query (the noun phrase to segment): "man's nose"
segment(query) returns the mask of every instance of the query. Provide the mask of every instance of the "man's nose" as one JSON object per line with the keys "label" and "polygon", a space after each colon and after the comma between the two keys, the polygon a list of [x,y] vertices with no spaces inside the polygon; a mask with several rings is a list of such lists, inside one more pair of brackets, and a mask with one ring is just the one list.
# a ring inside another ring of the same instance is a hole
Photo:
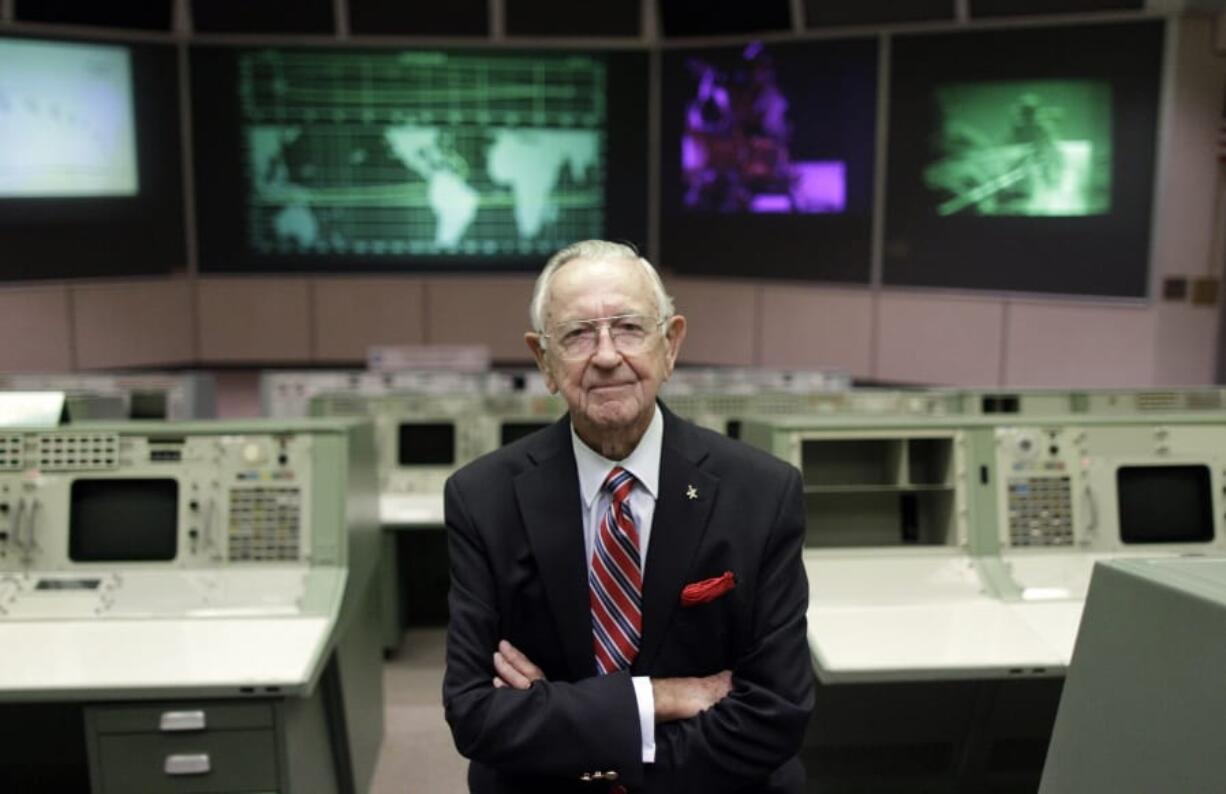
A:
{"label": "man's nose", "polygon": [[598,366],[607,367],[617,366],[621,359],[621,354],[617,349],[613,341],[611,329],[607,326],[598,326],[597,333],[596,348],[591,361]]}

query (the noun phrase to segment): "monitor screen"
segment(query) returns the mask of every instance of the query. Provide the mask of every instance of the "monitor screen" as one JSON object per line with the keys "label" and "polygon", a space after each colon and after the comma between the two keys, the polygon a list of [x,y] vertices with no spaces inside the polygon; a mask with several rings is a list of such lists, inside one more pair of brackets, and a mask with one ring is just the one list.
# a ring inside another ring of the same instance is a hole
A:
{"label": "monitor screen", "polygon": [[1090,26],[998,30],[898,36],[892,45],[883,273],[884,284],[1134,297],[1146,295],[1157,126],[1163,55],[1164,22],[1146,21]]}
{"label": "monitor screen", "polygon": [[554,251],[576,240],[597,237],[623,238],[642,245],[645,237],[646,64],[643,55],[629,53],[402,50],[199,49],[193,52],[193,98],[198,129],[211,144],[196,150],[198,169],[212,178],[200,181],[201,268],[212,270],[536,269]]}
{"label": "monitor screen", "polygon": [[187,260],[185,228],[177,48],[174,44],[78,42],[0,34],[0,241],[0,280],[160,274],[184,268]]}
{"label": "monitor screen", "polygon": [[399,425],[398,434],[398,462],[400,466],[441,465],[451,465],[455,463],[455,426],[452,422],[428,423],[405,422]]}
{"label": "monitor screen", "polygon": [[999,216],[1079,216],[1107,214],[1111,208],[1111,85],[1105,80],[1023,80],[973,83],[951,83],[938,86],[934,93],[939,110],[939,129],[934,129],[933,159],[924,168],[924,184],[932,193],[937,215],[944,217],[960,213]]}
{"label": "monitor screen", "polygon": [[135,390],[130,393],[129,418],[136,420],[144,419],[155,420],[163,420],[167,418],[168,400],[167,392],[163,390]]}
{"label": "monitor screen", "polygon": [[77,479],[71,485],[69,528],[69,558],[76,562],[129,562],[174,560],[177,548],[178,510],[178,482],[174,479]]}
{"label": "monitor screen", "polygon": [[1121,540],[1129,544],[1210,542],[1214,537],[1214,518],[1209,467],[1204,465],[1155,465],[1151,466],[1121,466],[1117,471],[1118,504]]}
{"label": "monitor screen", "polygon": [[500,432],[500,444],[504,446],[527,436],[552,424],[551,421],[527,421],[523,422],[502,422]]}
{"label": "monitor screen", "polygon": [[131,59],[129,50],[124,46],[0,38],[0,197],[130,196],[139,191]]}
{"label": "monitor screen", "polygon": [[787,44],[752,42],[746,45],[669,50],[664,55],[662,84],[661,265],[686,272],[730,275],[796,277],[838,281],[868,281],[877,90],[877,44],[872,38]]}

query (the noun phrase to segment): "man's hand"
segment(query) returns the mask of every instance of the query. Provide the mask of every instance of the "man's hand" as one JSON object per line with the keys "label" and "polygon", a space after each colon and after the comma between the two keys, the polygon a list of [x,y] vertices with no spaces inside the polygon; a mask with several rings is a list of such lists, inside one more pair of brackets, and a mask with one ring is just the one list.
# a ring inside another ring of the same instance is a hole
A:
{"label": "man's hand", "polygon": [[495,688],[502,688],[509,687],[522,690],[529,688],[534,681],[544,678],[543,672],[521,652],[507,641],[502,639],[499,644],[499,649],[494,654],[494,666],[497,674],[492,681]]}
{"label": "man's hand", "polygon": [[732,686],[731,671],[725,670],[707,677],[662,678],[651,678],[653,696],[655,705],[655,722],[660,723],[691,718],[714,705],[730,693]]}

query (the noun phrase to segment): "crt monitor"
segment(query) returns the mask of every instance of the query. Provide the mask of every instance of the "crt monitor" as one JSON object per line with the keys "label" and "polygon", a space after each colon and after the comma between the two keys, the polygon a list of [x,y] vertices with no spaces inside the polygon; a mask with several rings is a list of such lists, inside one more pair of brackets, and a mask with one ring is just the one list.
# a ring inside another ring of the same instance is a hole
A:
{"label": "crt monitor", "polygon": [[398,428],[398,465],[402,467],[452,465],[456,462],[456,428],[454,422],[401,422]]}
{"label": "crt monitor", "polygon": [[145,419],[150,420],[162,420],[167,419],[168,403],[168,396],[166,390],[135,390],[130,394],[129,418],[135,420]]}
{"label": "crt monitor", "polygon": [[133,562],[174,560],[177,551],[178,481],[173,478],[81,478],[71,484],[69,528],[69,557],[74,562]]}
{"label": "crt monitor", "polygon": [[1210,542],[1214,537],[1214,517],[1210,471],[1207,465],[1139,465],[1118,467],[1117,484],[1121,540],[1126,544],[1177,543]]}

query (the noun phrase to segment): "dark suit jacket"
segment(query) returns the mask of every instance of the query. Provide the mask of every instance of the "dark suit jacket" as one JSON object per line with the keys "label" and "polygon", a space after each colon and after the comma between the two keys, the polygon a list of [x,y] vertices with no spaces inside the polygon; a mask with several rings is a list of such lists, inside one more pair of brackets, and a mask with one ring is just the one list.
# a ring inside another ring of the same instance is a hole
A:
{"label": "dark suit jacket", "polygon": [[[445,500],[451,568],[450,617],[443,696],[447,717],[459,752],[470,759],[469,784],[473,792],[604,792],[607,782],[580,783],[582,773],[615,771],[630,792],[802,792],[805,778],[797,756],[814,698],[814,678],[806,636],[807,583],[801,560],[804,529],[801,480],[797,471],[774,457],[694,425],[665,410],[659,491],[644,569],[642,647],[631,671],[602,676],[595,674],[580,494],[568,418],[462,468],[446,483]],[[643,765],[638,714],[630,676],[702,676],[731,668],[734,689],[727,698],[695,718],[656,725],[657,761]],[[547,676],[526,690],[494,689],[492,654],[503,637],[524,652]],[[712,602],[682,607],[683,586],[730,572],[737,586]]]}

